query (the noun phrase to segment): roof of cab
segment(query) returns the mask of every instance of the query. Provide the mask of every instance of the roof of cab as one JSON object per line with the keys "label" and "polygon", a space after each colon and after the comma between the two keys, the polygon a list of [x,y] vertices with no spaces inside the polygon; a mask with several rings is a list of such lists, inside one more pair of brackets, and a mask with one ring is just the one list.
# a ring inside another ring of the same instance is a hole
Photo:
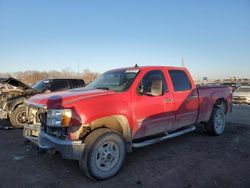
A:
{"label": "roof of cab", "polygon": [[139,66],[129,67],[119,68],[110,70],[108,71],[123,70],[144,70],[159,69],[177,69],[181,70],[179,69],[183,70],[187,68],[183,67],[179,67],[171,66],[157,66],[153,65],[155,66]]}
{"label": "roof of cab", "polygon": [[48,79],[43,79],[44,81],[47,80],[49,81],[54,80],[78,80],[85,81],[83,79],[77,78],[46,78]]}

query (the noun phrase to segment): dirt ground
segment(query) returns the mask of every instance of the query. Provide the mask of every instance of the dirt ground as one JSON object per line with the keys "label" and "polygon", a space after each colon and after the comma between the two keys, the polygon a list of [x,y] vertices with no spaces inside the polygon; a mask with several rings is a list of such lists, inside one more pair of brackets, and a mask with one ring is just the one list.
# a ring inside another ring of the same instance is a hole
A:
{"label": "dirt ground", "polygon": [[[120,172],[114,177],[108,180],[100,182],[94,182],[83,175],[78,167],[77,161],[65,160],[58,155],[48,154],[38,154],[37,149],[31,144],[24,144],[24,140],[22,136],[22,130],[7,129],[0,129],[0,187],[85,187],[179,187],[183,188],[200,187],[250,187],[250,106],[235,106],[233,114],[227,117],[228,120],[225,132],[222,136],[216,137],[207,135],[202,127],[193,132],[177,138],[143,148],[134,150],[133,153],[128,155]],[[0,122],[0,125],[4,126],[6,122]]]}

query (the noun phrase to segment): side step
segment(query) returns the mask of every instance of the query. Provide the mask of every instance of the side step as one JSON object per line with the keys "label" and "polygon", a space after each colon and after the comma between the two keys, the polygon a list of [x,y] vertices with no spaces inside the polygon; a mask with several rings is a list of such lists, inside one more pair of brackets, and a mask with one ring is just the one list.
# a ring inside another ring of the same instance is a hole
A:
{"label": "side step", "polygon": [[184,129],[177,131],[174,132],[169,134],[170,133],[165,133],[165,135],[161,137],[159,137],[152,139],[136,143],[132,143],[132,147],[137,148],[139,148],[153,144],[166,140],[172,138],[188,133],[193,131],[197,128],[194,126],[190,126],[192,127],[188,127]]}

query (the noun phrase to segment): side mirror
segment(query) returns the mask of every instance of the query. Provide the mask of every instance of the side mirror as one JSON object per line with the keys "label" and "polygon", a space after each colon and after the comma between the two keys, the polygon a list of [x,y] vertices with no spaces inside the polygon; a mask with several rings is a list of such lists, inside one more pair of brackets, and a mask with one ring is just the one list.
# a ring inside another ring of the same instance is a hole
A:
{"label": "side mirror", "polygon": [[137,89],[137,93],[140,97],[141,96],[144,94],[144,86],[141,84],[140,84]]}

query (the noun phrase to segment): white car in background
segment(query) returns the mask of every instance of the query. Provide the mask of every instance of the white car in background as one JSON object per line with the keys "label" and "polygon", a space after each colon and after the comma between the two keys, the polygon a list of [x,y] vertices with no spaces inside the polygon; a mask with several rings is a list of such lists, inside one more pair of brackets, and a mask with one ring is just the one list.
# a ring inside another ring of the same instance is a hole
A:
{"label": "white car in background", "polygon": [[238,88],[234,91],[233,96],[233,103],[238,104],[250,104],[250,86],[242,86]]}

